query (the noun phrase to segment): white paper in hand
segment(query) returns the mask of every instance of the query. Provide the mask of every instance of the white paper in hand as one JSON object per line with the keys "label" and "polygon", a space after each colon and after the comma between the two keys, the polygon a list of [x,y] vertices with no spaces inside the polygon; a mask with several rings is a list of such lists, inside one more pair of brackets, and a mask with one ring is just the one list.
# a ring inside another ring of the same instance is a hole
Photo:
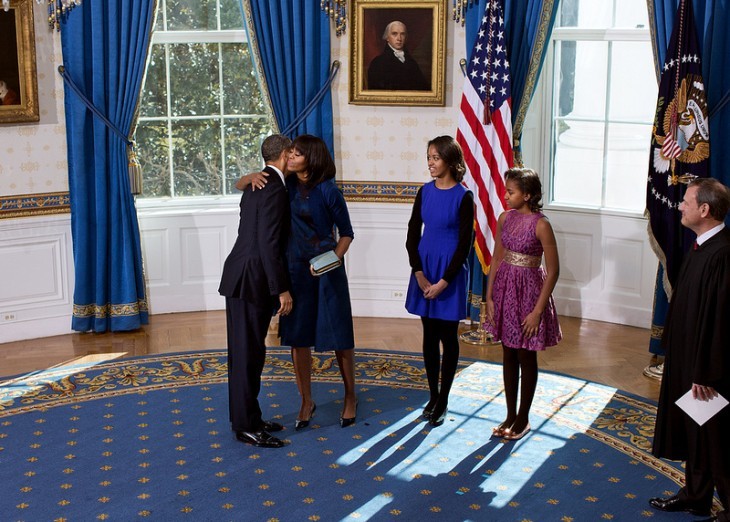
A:
{"label": "white paper in hand", "polygon": [[701,426],[726,406],[728,405],[728,400],[719,395],[708,401],[698,400],[694,399],[692,395],[691,389],[676,401],[676,404],[696,422]]}

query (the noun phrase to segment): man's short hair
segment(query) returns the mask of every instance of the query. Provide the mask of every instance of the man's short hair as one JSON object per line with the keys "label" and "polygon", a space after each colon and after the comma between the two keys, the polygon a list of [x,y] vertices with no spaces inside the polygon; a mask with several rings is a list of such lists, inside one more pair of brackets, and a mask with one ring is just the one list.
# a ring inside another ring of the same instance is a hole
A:
{"label": "man's short hair", "polygon": [[292,140],[286,136],[279,134],[274,134],[267,137],[263,142],[261,148],[261,155],[266,163],[277,160],[280,156],[282,152],[291,148]]}
{"label": "man's short hair", "polygon": [[395,24],[399,24],[403,26],[405,30],[405,31],[407,35],[407,29],[406,25],[402,22],[397,20],[394,20],[387,24],[381,39],[386,40],[388,39],[388,35],[390,31],[392,26]]}
{"label": "man's short hair", "polygon": [[711,216],[718,221],[723,221],[730,210],[730,190],[726,186],[716,179],[712,178],[697,178],[688,185],[693,186],[697,188],[696,197],[698,206],[707,203],[709,207]]}

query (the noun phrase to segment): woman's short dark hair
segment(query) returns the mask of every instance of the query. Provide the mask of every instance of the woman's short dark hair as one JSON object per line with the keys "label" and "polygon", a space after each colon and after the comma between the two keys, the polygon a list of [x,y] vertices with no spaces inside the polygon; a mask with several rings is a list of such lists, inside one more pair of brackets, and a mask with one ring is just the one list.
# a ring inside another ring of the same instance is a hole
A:
{"label": "woman's short dark hair", "polygon": [[309,178],[306,185],[312,187],[323,181],[334,178],[336,174],[336,169],[335,164],[325,142],[321,138],[308,134],[304,134],[296,137],[292,144],[292,148],[304,156],[307,163],[307,170],[309,173]]}
{"label": "woman's short dark hair", "polygon": [[730,194],[728,188],[715,178],[697,178],[688,185],[697,187],[696,197],[698,206],[707,203],[709,207],[711,216],[718,221],[724,221],[727,214],[730,209]]}
{"label": "woman's short dark hair", "polygon": [[441,158],[448,166],[452,175],[457,182],[462,182],[466,169],[463,152],[460,146],[452,136],[444,135],[435,138],[429,141],[427,147],[427,151],[432,145],[436,150]]}
{"label": "woman's short dark hair", "polygon": [[522,193],[530,196],[527,203],[531,211],[536,212],[542,208],[541,198],[542,200],[542,186],[539,176],[535,170],[528,168],[511,168],[505,172],[505,182],[510,181],[514,182]]}

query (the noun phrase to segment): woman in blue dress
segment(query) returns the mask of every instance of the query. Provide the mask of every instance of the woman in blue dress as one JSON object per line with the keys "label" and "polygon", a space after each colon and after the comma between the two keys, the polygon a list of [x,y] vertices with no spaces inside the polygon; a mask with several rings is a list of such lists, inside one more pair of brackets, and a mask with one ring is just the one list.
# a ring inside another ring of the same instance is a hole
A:
{"label": "woman in blue dress", "polygon": [[[466,169],[462,151],[458,143],[450,136],[441,136],[429,141],[427,149],[428,169],[433,180],[419,189],[408,225],[406,246],[412,271],[406,299],[406,310],[421,317],[423,328],[423,354],[430,395],[429,401],[423,411],[423,416],[433,427],[443,424],[447,411],[449,393],[455,376],[459,355],[458,324],[466,315],[468,276],[467,257],[472,243],[474,206],[472,194],[460,183]],[[441,358],[440,343],[444,348]]]}
{"label": "woman in blue dress", "polygon": [[[343,265],[320,275],[315,275],[310,264],[312,258],[332,250],[342,260],[354,237],[348,210],[343,195],[335,183],[336,167],[324,141],[312,135],[301,135],[294,140],[286,169],[292,174],[285,178],[291,207],[291,229],[287,252],[287,259],[292,285],[293,308],[289,315],[280,317],[279,325],[282,345],[290,346],[301,403],[295,426],[298,431],[308,426],[316,408],[311,392],[312,346],[316,352],[334,350],[345,388],[344,404],[340,416],[340,426],[345,427],[355,423],[357,404],[354,373],[354,332],[347,276]],[[236,185],[240,189],[251,183],[259,187],[266,182],[263,172],[243,176]]]}

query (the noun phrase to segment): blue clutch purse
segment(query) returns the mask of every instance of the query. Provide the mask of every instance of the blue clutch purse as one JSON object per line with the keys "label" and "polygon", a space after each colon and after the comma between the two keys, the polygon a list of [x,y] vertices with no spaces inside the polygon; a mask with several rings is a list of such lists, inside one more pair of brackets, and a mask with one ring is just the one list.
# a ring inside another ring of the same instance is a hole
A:
{"label": "blue clutch purse", "polygon": [[313,268],[313,270],[316,275],[321,275],[342,265],[342,260],[335,254],[334,250],[330,250],[311,259],[309,261]]}

